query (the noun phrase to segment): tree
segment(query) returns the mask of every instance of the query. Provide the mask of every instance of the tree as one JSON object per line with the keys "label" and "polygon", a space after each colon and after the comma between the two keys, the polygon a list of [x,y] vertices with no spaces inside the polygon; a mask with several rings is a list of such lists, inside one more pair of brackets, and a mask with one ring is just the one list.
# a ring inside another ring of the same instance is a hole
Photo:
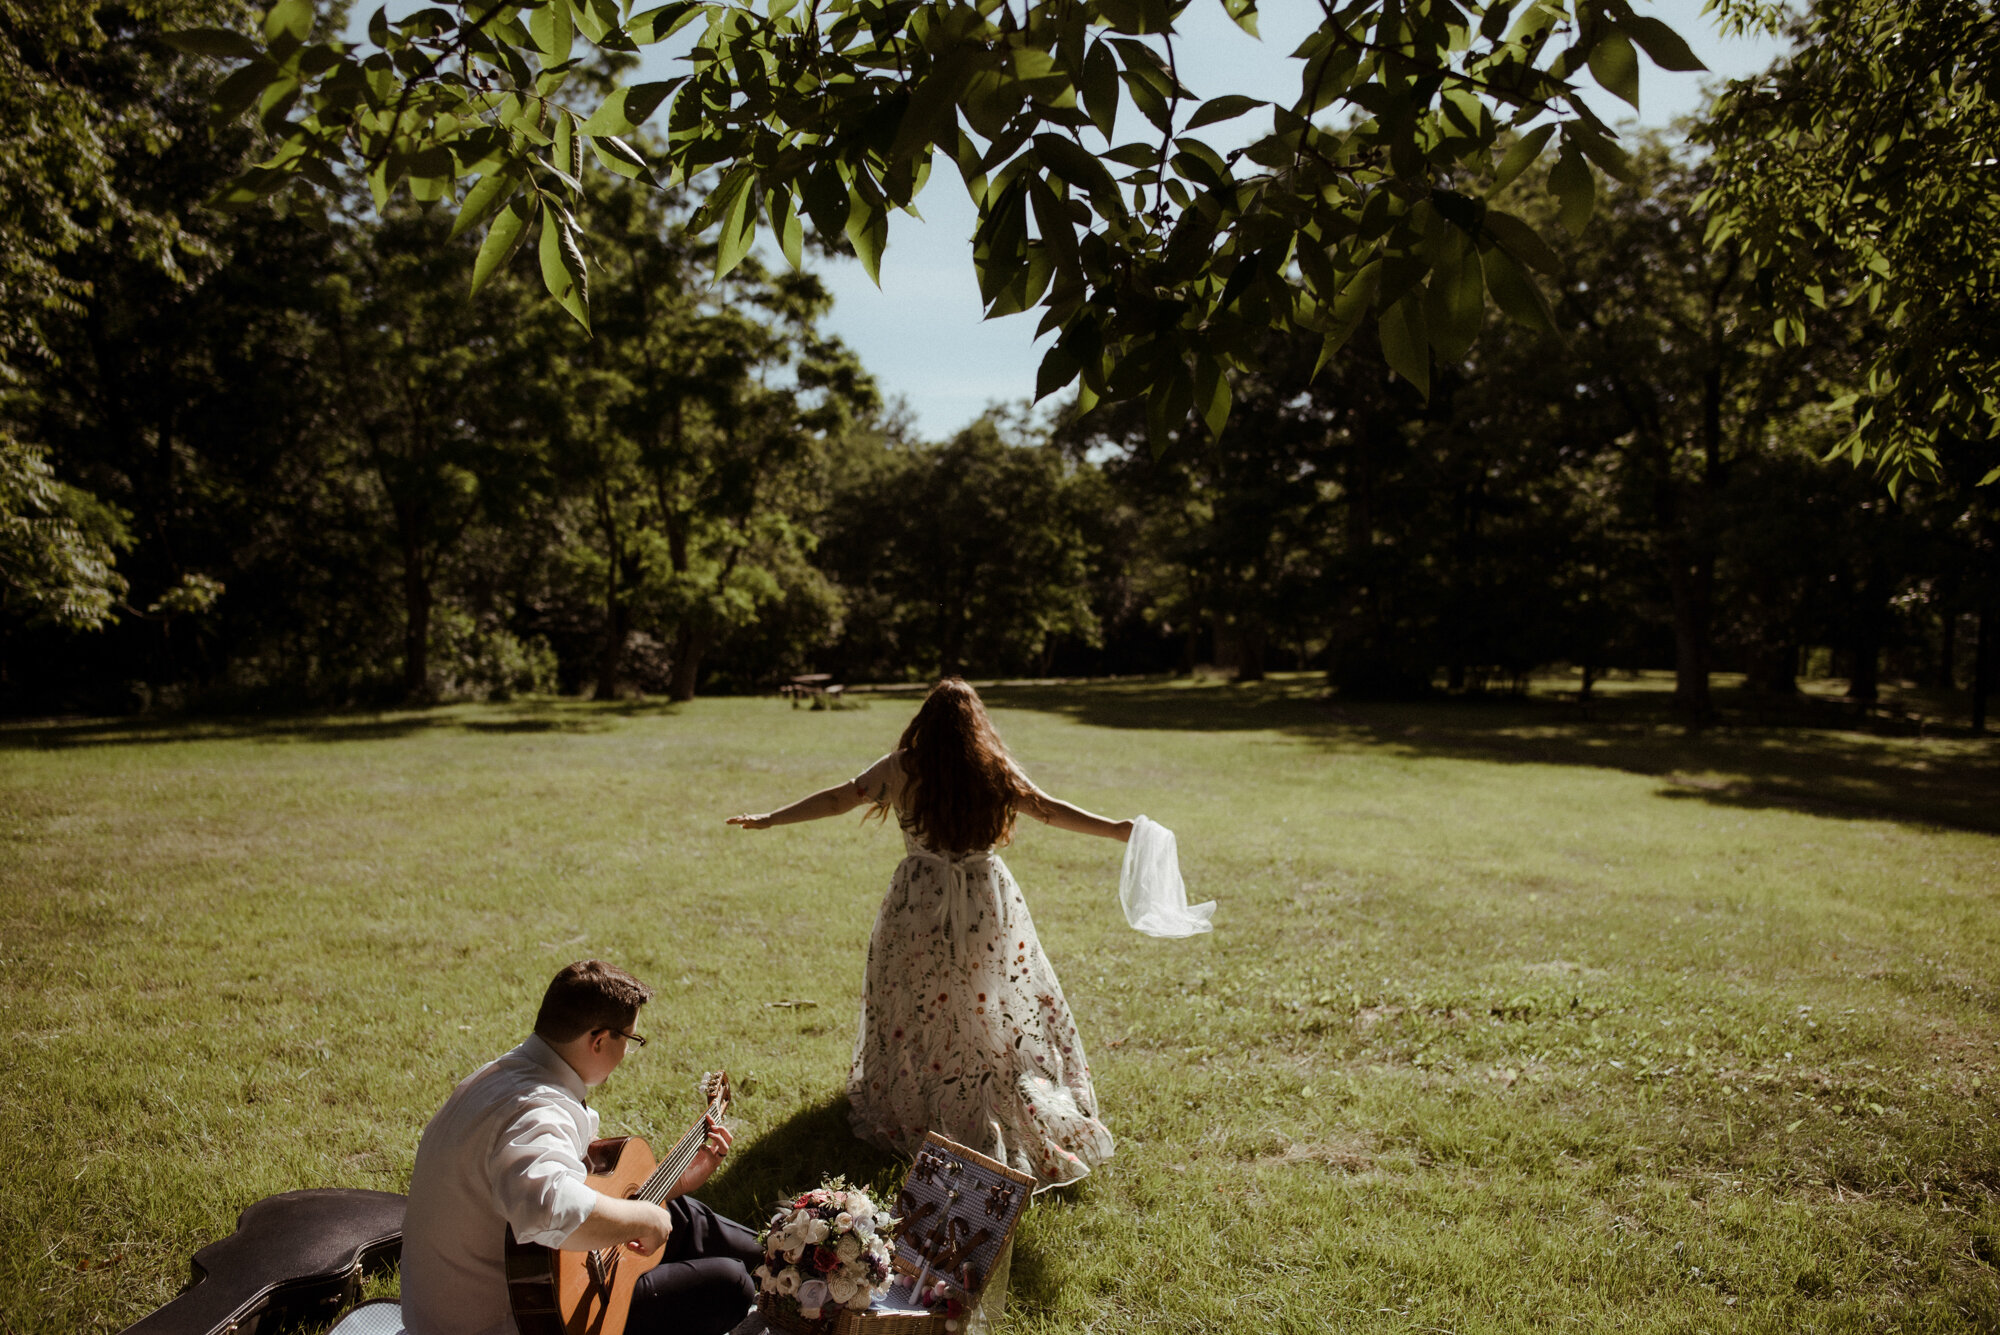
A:
{"label": "tree", "polygon": [[1856,463],[1872,460],[1893,486],[1909,475],[1942,476],[1941,452],[1969,448],[1984,458],[1982,483],[2000,479],[1992,444],[2000,435],[2000,318],[2000,194],[1994,190],[1995,163],[2000,160],[2000,28],[1985,0],[1814,0],[1802,14],[1762,0],[1731,0],[1725,7],[1738,23],[1763,22],[1791,37],[1794,52],[1762,76],[1731,83],[1695,136],[1712,150],[1715,180],[1705,200],[1711,242],[1737,249],[1775,309],[1777,337],[1801,342],[1810,312],[1843,305],[1867,314],[1868,372],[1853,397],[1854,426],[1843,445]]}
{"label": "tree", "polygon": [[1708,679],[1713,668],[1718,564],[1731,512],[1726,497],[1739,464],[1762,451],[1773,423],[1838,392],[1849,374],[1831,316],[1816,314],[1808,338],[1776,339],[1759,315],[1747,259],[1732,242],[1709,247],[1701,240],[1706,164],[1682,162],[1657,140],[1638,155],[1638,183],[1612,190],[1601,225],[1565,248],[1568,266],[1556,313],[1572,343],[1562,373],[1586,389],[1581,409],[1591,414],[1616,452],[1614,497],[1629,527],[1641,537],[1668,590],[1674,634],[1677,714],[1697,726],[1712,713]]}
{"label": "tree", "polygon": [[668,694],[693,698],[707,654],[773,604],[815,582],[807,555],[813,536],[794,517],[811,506],[816,458],[828,439],[874,407],[874,387],[849,350],[817,329],[831,302],[818,280],[807,274],[771,275],[754,259],[736,268],[719,288],[706,281],[713,253],[686,232],[679,198],[620,182],[591,196],[608,241],[598,279],[597,338],[552,321],[544,330],[537,416],[550,426],[551,463],[581,505],[572,564],[594,589],[603,614],[594,674],[596,695],[609,699],[625,687],[627,649],[643,624],[670,638]]}
{"label": "tree", "polygon": [[398,558],[403,616],[402,695],[408,701],[424,701],[434,693],[429,660],[436,577],[467,529],[503,495],[508,474],[535,468],[536,424],[524,421],[519,385],[526,365],[519,286],[490,283],[480,297],[467,302],[458,278],[466,258],[444,241],[445,223],[413,209],[343,228],[342,269],[324,285],[321,301],[324,340],[341,407],[328,424],[380,490]]}
{"label": "tree", "polygon": [[[128,587],[113,566],[117,550],[131,545],[124,515],[82,490],[57,481],[42,448],[20,442],[0,426],[0,614],[82,631],[103,626]],[[5,680],[4,660],[0,660],[0,682]]]}
{"label": "tree", "polygon": [[0,360],[50,355],[42,323],[51,314],[75,310],[88,287],[62,264],[63,258],[113,232],[120,246],[171,274],[213,254],[199,229],[184,228],[177,213],[132,187],[136,177],[120,168],[136,157],[158,158],[175,147],[183,128],[171,113],[171,97],[160,98],[163,68],[179,61],[158,43],[158,29],[196,24],[246,26],[253,7],[242,0],[133,0],[113,7],[94,0],[0,0],[0,163]]}
{"label": "tree", "polygon": [[1101,632],[1089,595],[1090,515],[1108,502],[1094,467],[1072,464],[1035,432],[991,412],[943,445],[894,445],[853,478],[851,489],[836,504],[825,546],[827,564],[852,601],[848,655],[855,659],[872,648],[879,658],[853,664],[877,672],[915,669],[944,675],[969,670],[997,672],[1046,671],[1054,648],[1066,638],[1096,644]]}
{"label": "tree", "polygon": [[[807,217],[822,239],[842,238],[872,271],[880,260],[891,211],[912,208],[940,151],[954,163],[980,213],[973,258],[989,313],[1042,308],[1044,330],[1061,330],[1040,369],[1038,397],[1080,380],[1084,401],[1144,398],[1156,449],[1191,413],[1218,434],[1230,411],[1229,371],[1249,364],[1267,327],[1311,336],[1328,356],[1370,321],[1397,373],[1427,388],[1433,351],[1454,361],[1476,333],[1488,293],[1513,318],[1545,325],[1548,312],[1529,271],[1552,262],[1534,231],[1488,198],[1557,141],[1549,183],[1572,223],[1589,216],[1596,169],[1626,172],[1614,135],[1576,94],[1582,72],[1637,105],[1640,49],[1667,69],[1700,68],[1678,35],[1622,0],[1355,0],[1336,6],[1297,51],[1299,92],[1280,103],[1232,94],[1201,100],[1179,80],[1173,45],[1182,0],[976,0],[834,0],[802,6],[676,1],[625,18],[613,0],[474,0],[371,21],[363,48],[315,39],[312,0],[278,0],[258,41],[206,28],[178,35],[184,48],[241,63],[217,90],[224,115],[256,114],[282,147],[216,199],[236,208],[287,190],[306,207],[347,168],[366,176],[380,209],[400,185],[422,202],[462,195],[456,230],[489,223],[475,285],[535,231],[548,290],[587,324],[590,277],[578,218],[587,151],[601,169],[639,180],[652,172],[628,137],[666,106],[665,176],[671,183],[709,182],[696,226],[718,226],[717,273],[748,256],[763,220],[796,266]],[[701,19],[687,76],[616,90],[591,110],[560,102],[583,37],[603,51],[631,52]],[[1192,132],[1254,111],[1272,116],[1271,131],[1224,155]],[[1137,139],[1115,142],[1127,100],[1148,122]],[[1221,0],[1233,20],[1255,33],[1255,0]]]}

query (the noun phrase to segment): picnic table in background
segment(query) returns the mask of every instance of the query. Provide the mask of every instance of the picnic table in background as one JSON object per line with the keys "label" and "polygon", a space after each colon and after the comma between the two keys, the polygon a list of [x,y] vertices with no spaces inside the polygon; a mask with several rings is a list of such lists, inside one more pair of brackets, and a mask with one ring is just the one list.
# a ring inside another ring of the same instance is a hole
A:
{"label": "picnic table in background", "polygon": [[812,673],[793,676],[780,689],[780,694],[790,699],[794,708],[798,707],[802,700],[815,700],[825,703],[830,703],[841,695],[843,686],[832,681],[832,673]]}

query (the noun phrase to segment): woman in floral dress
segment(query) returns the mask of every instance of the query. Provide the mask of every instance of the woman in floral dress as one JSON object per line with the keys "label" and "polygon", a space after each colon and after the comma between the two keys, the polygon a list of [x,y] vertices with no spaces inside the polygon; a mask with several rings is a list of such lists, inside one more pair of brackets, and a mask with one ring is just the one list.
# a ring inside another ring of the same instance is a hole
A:
{"label": "woman in floral dress", "polygon": [[1112,1136],[1102,1123],[1077,1027],[1018,887],[994,848],[1007,843],[1018,811],[1058,828],[1125,841],[1133,822],[1107,820],[1043,793],[1011,762],[973,687],[952,677],[934,687],[892,751],[854,779],[767,814],[733,816],[729,822],[752,830],[834,816],[871,804],[878,815],[895,812],[906,846],[871,934],[860,1023],[848,1084],[853,1128],[863,1139],[909,1155],[930,1129],[1035,1177],[1038,1190],[1079,1180],[1113,1152]]}

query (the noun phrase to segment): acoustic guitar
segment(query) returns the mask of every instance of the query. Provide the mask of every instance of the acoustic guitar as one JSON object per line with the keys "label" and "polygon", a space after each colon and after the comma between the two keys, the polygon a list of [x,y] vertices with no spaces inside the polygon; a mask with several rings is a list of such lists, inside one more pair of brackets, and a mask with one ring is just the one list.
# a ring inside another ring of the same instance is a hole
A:
{"label": "acoustic guitar", "polygon": [[[566,1251],[518,1241],[509,1227],[504,1260],[510,1305],[520,1335],[622,1335],[635,1281],[659,1263],[661,1253],[637,1254],[621,1245],[590,1251]],[[721,1072],[705,1075],[699,1087],[707,1106],[703,1114],[664,1161],[657,1161],[646,1141],[636,1136],[593,1141],[586,1161],[588,1186],[607,1195],[662,1203],[707,1142],[711,1118],[719,1122],[731,1101],[728,1076]]]}

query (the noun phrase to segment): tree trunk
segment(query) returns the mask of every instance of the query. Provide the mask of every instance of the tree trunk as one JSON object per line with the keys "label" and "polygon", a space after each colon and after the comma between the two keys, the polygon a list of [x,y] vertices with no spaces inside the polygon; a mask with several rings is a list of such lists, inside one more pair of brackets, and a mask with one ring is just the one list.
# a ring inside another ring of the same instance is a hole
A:
{"label": "tree trunk", "polygon": [[1705,555],[1694,557],[1683,556],[1671,562],[1670,577],[1676,648],[1676,685],[1674,695],[1674,711],[1688,726],[1698,728],[1709,722],[1712,712],[1709,685],[1711,658],[1710,631],[1713,558]]}
{"label": "tree trunk", "polygon": [[403,577],[406,617],[404,670],[402,692],[406,703],[427,703],[431,697],[428,675],[428,635],[433,599],[421,544],[406,537],[403,546]]}
{"label": "tree trunk", "polygon": [[2000,645],[1995,644],[1996,633],[2000,633],[2000,616],[1996,616],[1994,607],[1990,603],[1980,608],[1978,619],[1978,631],[1972,685],[1972,730],[1976,733],[1985,731],[1987,695],[1992,688],[1996,657],[2000,655]]}
{"label": "tree trunk", "polygon": [[1885,636],[1889,596],[1893,586],[1888,580],[1869,578],[1861,584],[1860,601],[1850,643],[1853,658],[1848,696],[1850,700],[1872,705],[1880,699],[1880,658]]}
{"label": "tree trunk", "polygon": [[695,699],[702,658],[713,642],[713,632],[705,623],[697,624],[685,619],[677,633],[669,686],[669,697],[676,702],[686,702]]}
{"label": "tree trunk", "polygon": [[1942,617],[1941,652],[1935,683],[1937,689],[1948,692],[1955,689],[1955,663],[1958,614],[1955,609],[1946,611]]}
{"label": "tree trunk", "polygon": [[622,679],[626,649],[630,636],[630,610],[627,601],[615,591],[607,597],[605,631],[599,659],[597,678],[593,693],[594,700],[612,700],[617,698]]}
{"label": "tree trunk", "polygon": [[1249,622],[1239,625],[1237,636],[1237,663],[1236,680],[1243,682],[1263,681],[1266,675],[1266,653],[1268,636],[1262,622]]}

